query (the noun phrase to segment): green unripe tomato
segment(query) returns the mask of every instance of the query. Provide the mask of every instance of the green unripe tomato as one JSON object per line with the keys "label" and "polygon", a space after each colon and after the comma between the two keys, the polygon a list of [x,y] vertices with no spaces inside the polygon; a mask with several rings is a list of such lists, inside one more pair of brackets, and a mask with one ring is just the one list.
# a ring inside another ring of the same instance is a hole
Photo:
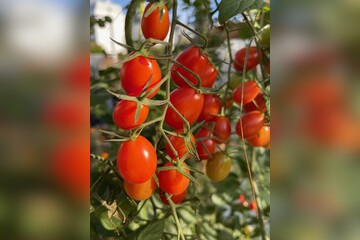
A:
{"label": "green unripe tomato", "polygon": [[261,31],[260,36],[260,43],[262,47],[266,48],[270,47],[270,26],[269,24],[265,26],[264,26]]}
{"label": "green unripe tomato", "polygon": [[235,75],[231,75],[230,79],[229,88],[232,90],[234,90],[241,82],[242,77],[238,75],[234,74]]}
{"label": "green unripe tomato", "polygon": [[221,152],[217,152],[212,155],[212,157],[207,161],[206,166],[206,174],[211,181],[216,181],[216,182],[224,180],[228,175],[230,171],[231,165],[231,161],[230,157],[225,154]]}

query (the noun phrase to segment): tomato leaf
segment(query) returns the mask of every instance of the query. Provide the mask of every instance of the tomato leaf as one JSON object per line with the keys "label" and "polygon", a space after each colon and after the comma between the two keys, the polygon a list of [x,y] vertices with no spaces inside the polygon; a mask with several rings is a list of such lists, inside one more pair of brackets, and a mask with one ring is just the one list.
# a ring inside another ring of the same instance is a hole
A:
{"label": "tomato leaf", "polygon": [[136,239],[139,240],[144,240],[142,239],[151,240],[157,240],[161,239],[165,226],[165,221],[166,220],[162,219],[154,222],[152,222],[144,227],[139,233]]}
{"label": "tomato leaf", "polygon": [[253,9],[262,7],[264,5],[264,1],[262,0],[222,0],[220,4],[219,11],[219,19],[218,19],[220,24],[223,24],[231,18],[240,13]]}

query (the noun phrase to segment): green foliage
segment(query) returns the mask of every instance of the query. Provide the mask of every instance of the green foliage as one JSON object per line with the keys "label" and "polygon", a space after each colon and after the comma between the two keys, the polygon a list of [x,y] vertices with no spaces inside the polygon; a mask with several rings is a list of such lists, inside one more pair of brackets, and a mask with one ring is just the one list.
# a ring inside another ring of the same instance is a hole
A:
{"label": "green foliage", "polygon": [[260,8],[264,6],[264,0],[222,0],[220,4],[219,11],[219,24],[223,24],[231,18],[238,14],[252,9],[256,9]]}

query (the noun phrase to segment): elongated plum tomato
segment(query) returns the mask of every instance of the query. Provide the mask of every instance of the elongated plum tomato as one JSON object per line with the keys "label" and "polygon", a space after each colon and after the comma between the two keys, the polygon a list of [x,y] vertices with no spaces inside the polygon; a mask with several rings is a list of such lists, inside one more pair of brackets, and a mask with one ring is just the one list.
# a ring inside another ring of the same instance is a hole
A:
{"label": "elongated plum tomato", "polygon": [[243,107],[246,112],[250,112],[256,110],[258,110],[262,112],[266,112],[267,111],[266,104],[265,100],[263,96],[263,93],[259,93],[254,100],[254,101],[256,104],[256,105],[252,102],[250,102],[244,105]]}
{"label": "elongated plum tomato", "polygon": [[155,149],[151,143],[147,139],[142,136],[138,136],[135,140],[131,141],[126,141],[121,144],[117,154],[117,167],[121,175],[125,181],[138,184],[143,183],[149,180],[154,174],[156,170],[157,162],[157,157]]}
{"label": "elongated plum tomato", "polygon": [[228,175],[230,171],[231,165],[231,159],[225,154],[221,152],[217,152],[212,155],[212,157],[207,161],[206,166],[206,175],[213,181],[221,181],[225,179]]}
{"label": "elongated plum tomato", "polygon": [[153,5],[153,3],[149,3],[146,7],[141,21],[141,27],[143,34],[146,39],[151,38],[159,40],[164,40],[168,33],[170,24],[168,10],[165,4],[163,4],[162,9],[162,17],[161,15],[160,8],[156,7],[154,11],[152,11],[149,15],[147,12],[149,8]]}
{"label": "elongated plum tomato", "polygon": [[[153,59],[149,59],[142,56],[138,56],[124,63],[121,69],[120,78],[122,86],[126,93],[130,96],[136,96],[136,97],[140,95],[150,79],[151,79],[151,83],[147,89],[147,93],[148,92],[154,89],[154,90],[148,97],[149,98],[155,96],[158,91],[160,87],[155,88],[156,84],[158,84],[161,80],[161,71],[157,61]],[[132,55],[133,53],[129,54]]]}
{"label": "elongated plum tomato", "polygon": [[[189,184],[190,180],[182,174],[177,170],[176,169],[173,169],[169,170],[161,171],[158,173],[158,177],[160,189],[170,194],[176,195],[180,194],[186,190]],[[168,166],[172,166],[172,163],[168,162],[164,164],[164,167]],[[188,173],[189,173],[189,169],[183,169]],[[184,161],[182,164],[185,165]]]}
{"label": "elongated plum tomato", "polygon": [[[187,193],[187,188],[185,191],[181,193],[176,195],[172,195],[171,200],[172,200],[174,204],[178,204],[182,202],[185,198]],[[160,192],[160,198],[165,205],[169,205],[169,203],[166,197],[165,192],[161,191]]]}
{"label": "elongated plum tomato", "polygon": [[[185,141],[185,138],[172,135],[168,135],[168,138],[172,145],[176,151],[178,155],[179,159],[181,159],[188,151],[187,145]],[[167,153],[172,159],[176,159],[176,157],[167,141],[165,144],[165,149]],[[195,143],[195,137],[190,132],[190,140],[194,145]],[[182,129],[178,129],[173,132],[176,133],[182,134],[183,132],[183,130]],[[189,141],[189,147],[191,146]],[[189,155],[187,158],[190,157]]]}
{"label": "elongated plum tomato", "polygon": [[216,147],[216,142],[212,137],[211,131],[209,129],[205,128],[201,128],[195,135],[196,141],[196,149],[200,159],[202,160],[209,159],[214,152]]}
{"label": "elongated plum tomato", "polygon": [[204,97],[204,104],[201,112],[197,120],[199,122],[206,120],[204,121],[210,121],[214,119],[216,114],[220,111],[221,105],[221,100],[217,96],[210,94],[205,94]]}
{"label": "elongated plum tomato", "polygon": [[258,111],[253,111],[243,115],[239,120],[236,125],[236,132],[240,137],[242,136],[241,131],[241,122],[242,124],[243,137],[246,138],[252,137],[258,133],[262,127],[264,123],[264,114]]}
{"label": "elongated plum tomato", "polygon": [[257,84],[254,80],[251,80],[244,83],[244,86],[241,84],[235,89],[233,93],[233,97],[234,101],[241,105],[241,103],[246,104],[252,102],[260,92],[260,89]]}
{"label": "elongated plum tomato", "polygon": [[113,111],[113,119],[116,125],[120,128],[126,130],[130,130],[135,128],[142,124],[146,119],[148,115],[149,109],[149,107],[145,105],[141,105],[140,109],[140,113],[137,121],[135,123],[135,117],[137,108],[137,104],[135,101],[121,100],[115,107]]}
{"label": "elongated plum tomato", "polygon": [[214,124],[213,135],[218,138],[220,139],[220,141],[216,140],[217,143],[222,143],[227,142],[231,134],[231,127],[230,122],[228,118],[224,116],[217,116],[215,119]]}
{"label": "elongated plum tomato", "polygon": [[150,197],[154,192],[156,188],[156,183],[153,177],[147,181],[143,183],[138,184],[130,183],[126,181],[123,183],[125,191],[129,197],[130,197],[135,200],[139,201],[144,200]]}
{"label": "elongated plum tomato", "polygon": [[[259,60],[257,48],[255,47],[249,47],[248,54],[248,56],[246,64],[246,71],[249,71],[253,69],[259,64]],[[236,52],[233,64],[236,70],[242,72],[244,67],[245,60],[247,49],[248,48],[243,48]]]}
{"label": "elongated plum tomato", "polygon": [[252,146],[265,146],[270,143],[270,127],[268,126],[263,126],[260,130],[255,136],[246,139]]}
{"label": "elongated plum tomato", "polygon": [[[174,90],[170,95],[170,101],[173,105],[180,113],[189,123],[191,125],[196,121],[202,110],[203,105],[204,101],[204,95],[197,93],[195,89],[188,87],[181,87]],[[168,107],[165,117],[165,122],[171,127],[177,129],[182,129],[184,125],[183,119],[175,112],[173,108]]]}
{"label": "elongated plum tomato", "polygon": [[[215,68],[211,62],[210,62],[206,53],[202,53],[198,47],[193,46],[186,49],[177,57],[176,61],[177,61],[195,73],[198,74],[201,80],[201,86],[208,88],[212,87],[212,86],[215,81],[217,76],[217,72]],[[178,65],[173,64],[171,71],[171,77],[176,85],[181,86],[185,86],[189,85],[183,80],[182,76],[191,82],[196,85],[198,84],[198,80],[194,75]],[[178,74],[178,73],[182,75],[180,76]]]}

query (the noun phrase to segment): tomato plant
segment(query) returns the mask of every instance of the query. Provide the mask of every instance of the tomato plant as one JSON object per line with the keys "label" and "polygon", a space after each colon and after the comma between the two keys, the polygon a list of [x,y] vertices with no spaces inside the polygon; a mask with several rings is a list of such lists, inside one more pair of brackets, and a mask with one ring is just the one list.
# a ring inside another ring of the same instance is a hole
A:
{"label": "tomato plant", "polygon": [[215,152],[207,162],[206,165],[206,175],[213,181],[221,181],[225,179],[228,175],[230,171],[231,167],[231,162],[230,157],[221,152]]}
{"label": "tomato plant", "polygon": [[[244,66],[246,66],[246,70],[249,71],[255,68],[259,63],[259,58],[258,51],[256,47],[250,47],[247,49],[248,48],[243,48],[237,52],[236,52],[234,60],[234,66],[236,70],[242,72],[244,68]],[[245,60],[247,54],[247,61],[245,65]]]}
{"label": "tomato plant", "polygon": [[148,13],[149,9],[154,5],[154,3],[150,3],[146,6],[141,22],[141,29],[143,34],[146,39],[151,38],[159,40],[164,40],[168,33],[170,24],[169,15],[168,10],[165,4],[158,6],[149,14]]}
{"label": "tomato plant", "polygon": [[127,130],[133,129],[137,127],[145,121],[148,115],[149,109],[149,107],[145,105],[141,105],[140,107],[140,111],[139,116],[136,122],[135,121],[136,112],[137,108],[137,103],[133,101],[123,100],[121,100],[115,107],[113,111],[113,118],[114,122],[118,127],[122,129]]}
{"label": "tomato plant", "polygon": [[[192,141],[190,142],[186,142],[185,138],[180,136],[169,135],[168,137],[169,141],[170,142],[177,153],[177,154],[180,159],[187,153],[188,153],[188,149],[191,147],[191,143],[194,144],[195,144],[195,138],[193,134],[191,132],[189,135],[189,141]],[[176,156],[173,151],[168,142],[165,143],[165,148],[166,152],[172,159],[176,159]],[[182,129],[178,129],[173,132],[176,133],[182,134],[183,132],[183,130]]]}

